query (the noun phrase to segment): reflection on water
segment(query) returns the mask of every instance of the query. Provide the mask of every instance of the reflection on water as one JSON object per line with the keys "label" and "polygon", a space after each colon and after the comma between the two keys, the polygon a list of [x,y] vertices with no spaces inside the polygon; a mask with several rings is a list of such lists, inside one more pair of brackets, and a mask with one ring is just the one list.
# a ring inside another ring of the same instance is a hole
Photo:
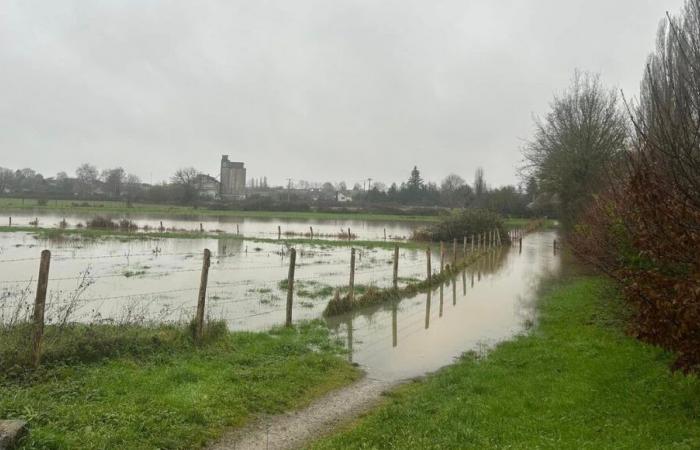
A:
{"label": "reflection on water", "polygon": [[[204,247],[213,250],[207,293],[207,312],[210,317],[224,319],[232,330],[259,330],[284,324],[286,294],[278,287],[288,270],[287,247],[282,243],[259,243],[237,239],[167,239],[127,241],[70,239],[59,241],[40,240],[27,233],[0,233],[0,321],[4,307],[16,297],[19,289],[29,287],[27,298],[32,298],[40,251],[48,247],[52,252],[48,305],[50,309],[70,297],[82,273],[87,271],[92,282],[81,297],[75,320],[119,320],[126,311],[133,313],[136,304],[140,316],[147,320],[190,320],[195,310]],[[428,292],[399,302],[378,305],[326,320],[332,332],[347,344],[350,360],[362,364],[372,377],[395,380],[420,375],[445,365],[466,351],[494,344],[524,330],[534,319],[534,302],[537,289],[543,279],[560,272],[560,256],[552,253],[553,231],[529,234],[523,241],[523,247],[502,248],[487,254],[454,278]],[[350,249],[341,247],[298,245],[297,250],[296,286],[308,289],[347,286]],[[355,284],[391,287],[393,250],[375,248],[358,251]],[[399,267],[400,285],[426,277],[426,255],[423,249],[401,249]],[[319,318],[332,293],[312,298],[300,296],[297,290],[293,311],[294,321]]]}
{"label": "reflection on water", "polygon": [[[350,351],[349,359],[360,364],[371,377],[389,380],[405,379],[432,371],[450,363],[466,351],[491,346],[525,330],[535,320],[535,305],[537,290],[543,280],[556,276],[560,271],[560,258],[552,252],[553,232],[542,232],[529,235],[524,239],[522,252],[516,247],[496,250],[462,272],[454,279],[423,294],[391,304],[379,305],[327,320],[329,326],[335,334],[344,338]],[[456,289],[461,281],[461,290]],[[434,306],[435,299],[440,302]],[[467,278],[471,280],[468,287]]]}

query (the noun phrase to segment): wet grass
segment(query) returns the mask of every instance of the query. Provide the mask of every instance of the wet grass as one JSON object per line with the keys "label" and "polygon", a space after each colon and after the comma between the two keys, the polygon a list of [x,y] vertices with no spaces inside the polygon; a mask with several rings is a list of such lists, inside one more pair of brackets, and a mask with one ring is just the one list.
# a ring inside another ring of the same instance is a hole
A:
{"label": "wet grass", "polygon": [[331,299],[323,313],[324,317],[329,317],[346,313],[351,311],[386,302],[393,301],[397,301],[404,298],[412,297],[421,292],[427,292],[455,277],[465,268],[475,262],[486,253],[483,252],[471,254],[466,258],[459,261],[455,267],[446,266],[442,272],[433,273],[430,279],[418,280],[409,282],[404,285],[397,288],[380,288],[373,286],[368,287],[364,292],[360,292],[356,288],[354,301],[349,295],[337,295]]}
{"label": "wet grass", "polygon": [[457,363],[421,381],[404,386],[390,393],[385,404],[339,434],[317,443],[314,448],[578,448],[683,449],[700,448],[700,381],[697,376],[687,376],[669,371],[673,356],[659,348],[644,344],[624,333],[626,312],[618,293],[608,281],[599,277],[580,277],[561,283],[540,299],[540,321],[531,334],[500,345],[484,357],[466,355]]}
{"label": "wet grass", "polygon": [[13,211],[31,210],[36,211],[110,214],[152,214],[166,216],[185,216],[196,217],[215,216],[249,218],[315,220],[354,220],[377,221],[432,222],[439,219],[439,215],[413,215],[387,214],[360,212],[315,212],[253,211],[221,210],[184,206],[138,203],[134,203],[128,206],[123,202],[109,201],[93,201],[87,202],[71,200],[51,200],[41,205],[38,200],[10,198],[0,198],[0,210]]}
{"label": "wet grass", "polygon": [[[337,292],[344,294],[348,293],[349,287],[347,286],[342,286],[336,287],[320,282],[313,280],[296,280],[294,286],[295,296],[300,298],[315,299],[327,299],[332,297]],[[374,288],[370,286],[359,284],[354,285],[355,293],[359,295],[367,292]],[[286,292],[288,288],[288,279],[284,279],[278,282],[278,288],[283,291]]]}
{"label": "wet grass", "polygon": [[327,330],[318,322],[285,329],[276,329],[266,333],[225,332],[201,347],[194,347],[186,337],[175,333],[162,345],[142,353],[128,352],[90,362],[51,365],[21,378],[0,375],[0,418],[29,420],[31,433],[19,448],[86,449],[105,448],[198,448],[217,438],[229,427],[240,427],[254,417],[304,406],[316,397],[357,379],[359,373],[339,356],[340,348],[330,340]]}

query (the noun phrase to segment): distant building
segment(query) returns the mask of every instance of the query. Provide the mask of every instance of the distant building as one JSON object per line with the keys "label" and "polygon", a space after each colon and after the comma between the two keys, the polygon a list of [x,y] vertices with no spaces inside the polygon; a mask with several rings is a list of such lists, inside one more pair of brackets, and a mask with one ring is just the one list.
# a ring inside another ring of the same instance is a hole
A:
{"label": "distant building", "polygon": [[337,192],[336,198],[337,202],[344,203],[348,202],[352,202],[352,197],[349,196],[341,192]]}
{"label": "distant building", "polygon": [[219,194],[221,198],[225,200],[236,199],[241,199],[245,198],[246,175],[246,170],[243,162],[235,162],[229,161],[228,155],[222,155],[221,163],[220,182],[220,187]]}
{"label": "distant building", "polygon": [[209,175],[205,174],[198,174],[195,180],[195,184],[198,194],[203,197],[212,198],[216,198],[220,191],[220,183],[214,178]]}

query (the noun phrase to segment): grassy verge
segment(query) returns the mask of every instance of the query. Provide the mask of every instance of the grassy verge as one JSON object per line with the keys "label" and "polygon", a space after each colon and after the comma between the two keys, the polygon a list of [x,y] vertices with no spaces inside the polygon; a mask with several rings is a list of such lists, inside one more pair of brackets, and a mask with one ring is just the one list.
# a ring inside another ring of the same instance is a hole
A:
{"label": "grassy verge", "polygon": [[175,339],[173,345],[152,347],[148,353],[133,352],[87,363],[75,363],[68,365],[50,364],[42,370],[21,378],[0,375],[0,417],[29,420],[31,433],[20,448],[90,449],[95,448],[197,448],[218,437],[228,427],[238,427],[256,415],[271,414],[303,406],[314,398],[358,378],[358,371],[338,357],[339,347],[330,341],[327,331],[318,321],[288,329],[276,329],[268,333],[226,332],[197,349],[185,339]]}
{"label": "grassy verge", "polygon": [[0,198],[0,210],[14,211],[29,210],[55,212],[62,212],[108,214],[152,214],[166,216],[188,216],[195,217],[216,216],[269,219],[328,220],[400,221],[409,222],[433,222],[440,218],[436,215],[408,215],[345,211],[341,212],[289,211],[256,211],[222,210],[172,205],[137,203],[127,206],[124,202],[110,201],[93,201],[87,202],[71,200],[49,200],[42,204],[37,200],[32,199]]}
{"label": "grassy verge", "polygon": [[617,294],[604,279],[593,277],[573,279],[543,297],[540,304],[541,316],[539,324],[532,334],[500,345],[483,359],[467,355],[459,362],[422,381],[405,386],[390,394],[387,403],[343,432],[317,443],[316,448],[657,448],[700,448],[700,379],[670,372],[671,355],[657,348],[642,343],[624,334],[624,312]]}
{"label": "grassy verge", "polygon": [[396,288],[378,288],[374,286],[365,287],[363,291],[356,291],[354,301],[350,298],[349,294],[341,296],[340,291],[336,291],[338,295],[331,299],[323,313],[324,316],[329,317],[389,301],[397,301],[404,298],[411,297],[420,292],[427,292],[444,283],[449,279],[457,276],[463,269],[477,261],[485,252],[481,252],[472,254],[458,262],[455,267],[446,266],[444,270],[440,272],[432,274],[431,279],[408,282],[405,286]]}

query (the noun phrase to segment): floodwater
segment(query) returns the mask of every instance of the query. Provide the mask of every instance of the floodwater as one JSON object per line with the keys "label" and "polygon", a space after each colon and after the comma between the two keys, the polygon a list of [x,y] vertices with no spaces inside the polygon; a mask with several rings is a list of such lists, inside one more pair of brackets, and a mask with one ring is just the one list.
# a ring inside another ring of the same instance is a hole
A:
{"label": "floodwater", "polygon": [[[56,241],[36,238],[30,233],[0,233],[0,321],[9,321],[18,310],[29,315],[35,287],[41,249],[47,248],[52,251],[47,308],[48,321],[58,321],[68,314],[71,320],[118,323],[124,321],[179,321],[192,319],[195,311],[204,247],[213,251],[207,293],[207,314],[214,319],[224,319],[231,330],[261,330],[284,323],[286,292],[278,286],[288,272],[288,248],[282,243],[259,243],[238,239],[85,240],[76,237]],[[394,304],[388,303],[325,320],[333,334],[350,348],[348,358],[362,366],[371,377],[389,380],[405,379],[438,369],[468,350],[482,350],[523,331],[535,321],[534,301],[541,281],[558,274],[562,263],[551,247],[555,232],[538,232],[526,236],[521,251],[517,246],[493,250],[448,283],[428,294],[421,294]],[[298,245],[297,249],[296,286],[293,315],[295,321],[320,318],[334,288],[348,285],[350,248],[329,245]],[[358,249],[355,285],[386,287],[391,285],[393,251],[389,249]],[[426,277],[426,255],[424,250],[400,249],[400,284]],[[435,250],[432,257],[432,268],[439,271],[439,256]]]}
{"label": "floodwater", "polygon": [[[340,220],[312,219],[260,218],[246,218],[226,216],[164,216],[153,214],[112,214],[106,213],[102,215],[117,221],[125,218],[130,220],[140,228],[147,226],[152,230],[157,230],[161,225],[166,229],[193,231],[199,231],[201,225],[204,230],[210,232],[221,231],[232,234],[239,233],[247,237],[264,238],[276,238],[281,228],[281,234],[290,233],[297,235],[310,234],[312,226],[314,235],[325,238],[333,238],[348,234],[348,228],[357,239],[370,240],[384,239],[385,233],[388,240],[403,240],[409,238],[414,230],[424,224],[419,222],[401,221],[375,221],[344,219]],[[3,225],[9,223],[9,217],[12,216],[12,224],[16,226],[30,226],[37,219],[40,227],[57,228],[64,218],[68,228],[75,228],[79,222],[83,224],[100,214],[75,212],[67,213],[20,211],[6,214]]]}
{"label": "floodwater", "polygon": [[559,275],[561,268],[560,256],[554,254],[552,243],[556,236],[554,232],[539,232],[525,236],[522,249],[506,247],[491,253],[461,273],[457,278],[427,294],[421,294],[394,304],[387,304],[355,312],[328,320],[329,326],[350,347],[349,359],[363,366],[371,377],[391,381],[419,376],[449,364],[467,351],[484,352],[496,344],[525,331],[536,322],[536,297],[541,284]]}

